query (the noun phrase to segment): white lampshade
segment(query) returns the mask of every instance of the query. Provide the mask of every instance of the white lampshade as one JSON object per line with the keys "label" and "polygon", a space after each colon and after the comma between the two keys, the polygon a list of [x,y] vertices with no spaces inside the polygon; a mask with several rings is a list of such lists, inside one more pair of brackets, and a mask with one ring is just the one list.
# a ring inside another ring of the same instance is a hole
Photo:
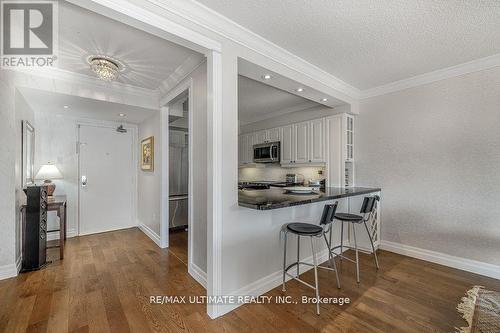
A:
{"label": "white lampshade", "polygon": [[47,165],[42,165],[35,177],[35,179],[49,180],[50,179],[62,179],[63,177],[62,173],[61,173],[55,165],[51,164],[45,164]]}

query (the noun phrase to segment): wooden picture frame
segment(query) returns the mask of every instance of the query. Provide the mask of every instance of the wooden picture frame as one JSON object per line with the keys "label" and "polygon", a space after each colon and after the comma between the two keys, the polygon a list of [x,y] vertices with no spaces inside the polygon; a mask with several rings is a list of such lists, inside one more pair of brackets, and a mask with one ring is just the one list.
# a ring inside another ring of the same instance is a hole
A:
{"label": "wooden picture frame", "polygon": [[141,141],[141,170],[146,171],[154,171],[154,136],[151,136]]}

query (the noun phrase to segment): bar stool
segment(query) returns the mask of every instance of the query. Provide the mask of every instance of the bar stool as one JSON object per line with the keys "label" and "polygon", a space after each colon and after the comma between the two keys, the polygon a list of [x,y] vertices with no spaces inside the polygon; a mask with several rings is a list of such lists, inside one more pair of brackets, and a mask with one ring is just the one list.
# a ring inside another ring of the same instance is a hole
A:
{"label": "bar stool", "polygon": [[[369,252],[358,249],[356,238],[355,224],[359,224],[363,223],[367,232],[371,245],[377,271],[379,268],[378,259],[370,232],[366,223],[371,219],[373,213],[376,209],[377,202],[380,200],[380,196],[373,196],[369,197],[365,197],[360,210],[361,215],[345,213],[336,213],[334,216],[335,219],[341,221],[341,241],[339,246],[336,246],[330,249],[330,253],[339,256],[340,260],[345,259],[356,264],[356,269],[357,283],[360,283],[359,272],[359,258],[358,251],[369,254]],[[343,232],[344,222],[348,223],[352,226],[354,242],[354,248],[343,245]],[[343,247],[354,250],[355,250],[355,254],[356,260],[353,260],[343,255]],[[340,253],[338,254],[334,251],[340,247]]]}
{"label": "bar stool", "polygon": [[[316,311],[318,315],[320,314],[319,303],[319,294],[317,270],[318,267],[329,270],[335,271],[338,289],[340,288],[340,284],[335,262],[331,252],[329,252],[329,257],[330,267],[318,266],[313,240],[313,237],[324,237],[328,249],[330,249],[330,244],[326,237],[326,233],[330,232],[335,213],[338,203],[336,202],[333,204],[329,204],[324,207],[320,221],[320,225],[318,225],[307,223],[288,223],[283,226],[284,236],[284,250],[283,273],[283,286],[282,290],[286,292],[285,279],[287,275],[293,279],[315,290],[316,296]],[[287,266],[286,263],[286,252],[288,233],[291,233],[297,235],[297,261]],[[313,264],[300,261],[300,236],[309,236],[310,238],[313,260]],[[300,264],[306,265],[314,267],[315,284],[314,286],[300,279],[299,278],[299,268]],[[296,276],[291,275],[288,270],[297,265],[297,272]]]}

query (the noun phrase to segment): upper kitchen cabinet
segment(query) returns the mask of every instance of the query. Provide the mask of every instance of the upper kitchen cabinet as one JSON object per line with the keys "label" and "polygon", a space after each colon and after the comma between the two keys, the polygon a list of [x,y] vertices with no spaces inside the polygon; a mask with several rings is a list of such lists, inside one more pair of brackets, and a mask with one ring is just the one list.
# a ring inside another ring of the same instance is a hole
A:
{"label": "upper kitchen cabinet", "polygon": [[266,131],[267,133],[267,138],[269,142],[276,142],[280,141],[281,135],[281,129],[279,128],[274,128]]}
{"label": "upper kitchen cabinet", "polygon": [[310,122],[303,122],[294,125],[294,150],[293,163],[307,163],[311,162],[309,156],[310,158],[310,139],[309,135],[310,131]]}
{"label": "upper kitchen cabinet", "polygon": [[262,130],[254,133],[254,143],[252,144],[259,144],[271,142],[275,142],[280,141],[280,128],[272,128],[274,129]]}
{"label": "upper kitchen cabinet", "polygon": [[309,147],[310,153],[310,162],[315,163],[323,163],[326,161],[325,136],[325,118],[320,118],[322,119],[317,119],[310,121],[310,143]]}
{"label": "upper kitchen cabinet", "polygon": [[325,149],[325,125],[324,118],[303,122],[291,125],[285,126],[281,129],[282,134],[281,141],[281,164],[285,167],[292,167],[298,165],[323,164],[326,162]]}
{"label": "upper kitchen cabinet", "polygon": [[243,134],[239,136],[238,148],[239,166],[244,166],[253,163],[253,145],[254,140],[256,137],[255,133],[251,133],[249,134]]}
{"label": "upper kitchen cabinet", "polygon": [[267,136],[267,130],[264,130],[254,133],[254,143],[252,144],[260,144],[264,143],[268,141]]}
{"label": "upper kitchen cabinet", "polygon": [[295,139],[294,130],[294,125],[290,125],[282,127],[281,132],[281,164],[289,164],[293,163],[294,157],[294,143]]}

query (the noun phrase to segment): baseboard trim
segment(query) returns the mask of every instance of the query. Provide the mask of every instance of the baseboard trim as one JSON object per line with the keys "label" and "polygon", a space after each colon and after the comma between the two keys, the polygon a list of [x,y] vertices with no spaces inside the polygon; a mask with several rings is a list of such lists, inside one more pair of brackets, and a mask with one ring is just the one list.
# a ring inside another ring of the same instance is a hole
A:
{"label": "baseboard trim", "polygon": [[[244,295],[255,296],[259,296],[281,285],[282,283],[282,270],[279,270],[245,286],[231,293],[230,296],[240,296]],[[232,311],[242,305],[244,304],[236,303],[234,304],[228,304],[220,305],[220,316]],[[328,260],[328,250],[326,249],[318,253],[317,259],[320,264]],[[300,274],[314,268],[313,267],[305,265],[300,265]],[[313,264],[313,260],[312,255],[302,260],[302,261]],[[289,270],[290,275],[296,275],[296,268],[294,267]],[[288,275],[285,280],[288,281],[291,279]]]}
{"label": "baseboard trim", "polygon": [[151,228],[144,224],[139,221],[137,223],[140,230],[150,238],[157,246],[161,248],[160,236],[154,232]]}
{"label": "baseboard trim", "polygon": [[188,268],[188,273],[199,283],[206,289],[207,281],[207,274],[198,266],[192,263],[191,263]]}
{"label": "baseboard trim", "polygon": [[399,243],[382,240],[380,248],[384,250],[415,258],[454,268],[462,270],[497,279],[500,279],[500,266],[464,258],[454,256],[438,252],[415,247]]}

